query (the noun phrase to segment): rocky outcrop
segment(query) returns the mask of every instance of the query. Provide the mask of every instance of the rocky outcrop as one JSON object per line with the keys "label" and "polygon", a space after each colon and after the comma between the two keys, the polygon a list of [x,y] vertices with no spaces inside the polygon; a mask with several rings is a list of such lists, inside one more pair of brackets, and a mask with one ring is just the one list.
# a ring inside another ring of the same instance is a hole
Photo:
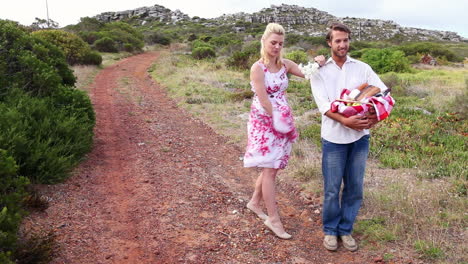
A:
{"label": "rocky outcrop", "polygon": [[387,20],[370,19],[349,17],[342,18],[333,16],[326,12],[313,8],[307,8],[294,5],[274,5],[251,14],[242,12],[233,14],[228,14],[212,19],[207,19],[196,17],[191,18],[179,10],[172,11],[160,5],[156,5],[149,7],[143,7],[132,10],[117,12],[105,12],[94,17],[101,21],[108,22],[126,20],[134,20],[141,24],[153,21],[175,24],[180,21],[190,21],[196,23],[201,23],[208,26],[231,25],[234,32],[243,32],[245,28],[237,25],[238,22],[251,23],[260,23],[264,24],[274,22],[282,24],[288,32],[299,34],[306,34],[312,36],[322,36],[326,33],[328,25],[337,21],[347,24],[352,30],[354,39],[363,40],[385,40],[389,39],[402,40],[438,40],[458,42],[467,40],[454,32],[431,30],[407,27],[402,27],[393,21]]}
{"label": "rocky outcrop", "polygon": [[179,10],[171,11],[171,10],[159,5],[155,5],[150,7],[143,7],[132,10],[123,11],[115,12],[107,12],[99,14],[95,18],[103,22],[123,21],[127,20],[132,19],[139,21],[143,24],[150,21],[156,21],[168,23],[175,23],[186,20],[190,20],[190,17]]}

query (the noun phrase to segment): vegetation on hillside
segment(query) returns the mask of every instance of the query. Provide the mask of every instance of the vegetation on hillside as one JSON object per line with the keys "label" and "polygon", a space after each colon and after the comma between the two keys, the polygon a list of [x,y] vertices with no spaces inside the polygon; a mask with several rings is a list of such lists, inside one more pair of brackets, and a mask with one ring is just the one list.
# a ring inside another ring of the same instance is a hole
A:
{"label": "vegetation on hillside", "polygon": [[78,36],[72,33],[60,30],[41,30],[31,33],[35,36],[43,39],[51,43],[59,48],[64,53],[66,60],[69,65],[81,64],[86,65],[100,65],[102,61],[101,55],[97,51],[92,51],[89,45],[85,42]]}
{"label": "vegetation on hillside", "polygon": [[39,37],[14,22],[0,20],[0,114],[0,189],[0,263],[13,263],[13,259],[18,259],[18,243],[16,235],[21,219],[25,212],[25,203],[27,196],[26,188],[29,183],[55,183],[64,180],[70,171],[91,148],[95,118],[91,103],[87,95],[83,92],[74,88],[75,78],[67,63],[63,52],[46,38]]}
{"label": "vegetation on hillside", "polygon": [[95,49],[102,52],[117,52],[121,51],[134,52],[140,52],[144,46],[144,36],[136,29],[127,23],[122,22],[102,23],[95,19],[86,17],[81,19],[81,22],[76,25],[66,27],[65,29],[77,34],[85,41]]}

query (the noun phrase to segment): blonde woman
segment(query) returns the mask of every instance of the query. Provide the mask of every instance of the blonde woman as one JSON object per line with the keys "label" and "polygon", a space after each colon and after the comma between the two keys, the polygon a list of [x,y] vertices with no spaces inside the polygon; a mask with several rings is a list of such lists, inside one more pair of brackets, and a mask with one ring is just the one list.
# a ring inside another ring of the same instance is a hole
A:
{"label": "blonde woman", "polygon": [[[252,65],[250,75],[252,89],[254,93],[248,125],[248,143],[244,159],[244,167],[262,167],[262,171],[256,181],[254,192],[246,207],[255,213],[264,220],[264,224],[280,238],[289,240],[292,236],[286,232],[281,221],[276,202],[275,180],[279,169],[284,169],[287,165],[293,143],[298,135],[295,129],[292,116],[285,93],[288,86],[288,73],[301,77],[304,77],[296,63],[287,59],[282,59],[282,51],[285,40],[285,30],[281,25],[274,23],[269,23],[261,39],[261,58]],[[266,207],[268,215],[263,212],[261,204],[262,197]]]}

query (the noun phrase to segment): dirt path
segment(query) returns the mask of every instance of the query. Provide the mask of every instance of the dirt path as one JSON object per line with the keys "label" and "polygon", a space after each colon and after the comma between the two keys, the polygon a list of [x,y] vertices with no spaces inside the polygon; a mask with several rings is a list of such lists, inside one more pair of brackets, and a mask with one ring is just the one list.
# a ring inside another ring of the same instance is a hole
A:
{"label": "dirt path", "polygon": [[97,115],[95,147],[69,180],[62,184],[44,187],[44,193],[52,198],[50,206],[45,212],[33,214],[26,219],[26,225],[35,228],[55,228],[60,249],[52,263],[369,263],[373,261],[363,257],[363,252],[350,253],[342,249],[334,253],[323,250],[319,215],[313,214],[315,204],[307,204],[299,197],[297,189],[281,180],[279,184],[279,204],[286,229],[295,237],[287,242],[274,237],[254,215],[244,208],[251,193],[257,172],[253,169],[244,169],[239,158],[243,150],[217,134],[210,128],[179,108],[147,74],[147,70],[159,54],[153,52],[131,57],[101,71],[95,80],[90,93]]}

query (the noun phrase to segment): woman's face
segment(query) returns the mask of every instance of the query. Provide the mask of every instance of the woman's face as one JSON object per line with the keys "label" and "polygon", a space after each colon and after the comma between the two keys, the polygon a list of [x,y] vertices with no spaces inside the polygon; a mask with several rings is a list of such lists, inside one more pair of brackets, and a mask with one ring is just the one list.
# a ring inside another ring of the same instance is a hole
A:
{"label": "woman's face", "polygon": [[273,33],[268,36],[264,41],[265,52],[271,57],[278,57],[283,47],[284,39],[284,35],[281,35]]}

